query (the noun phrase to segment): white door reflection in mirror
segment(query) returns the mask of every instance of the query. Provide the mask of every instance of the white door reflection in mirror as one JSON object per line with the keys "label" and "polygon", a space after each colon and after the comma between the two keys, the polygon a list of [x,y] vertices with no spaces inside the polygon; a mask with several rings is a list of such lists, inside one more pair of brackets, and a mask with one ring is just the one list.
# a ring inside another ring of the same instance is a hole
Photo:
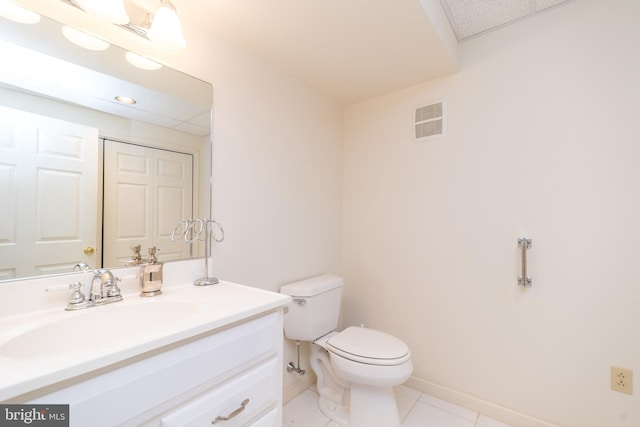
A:
{"label": "white door reflection in mirror", "polygon": [[133,254],[130,246],[139,244],[143,247],[141,253],[144,260],[148,248],[155,246],[159,249],[158,258],[163,261],[191,258],[191,245],[171,243],[171,234],[180,220],[193,217],[193,156],[189,154],[104,139],[104,205],[103,265],[124,266]]}
{"label": "white door reflection in mirror", "polygon": [[92,251],[84,251],[87,247],[96,248],[97,198],[97,178],[95,172],[98,160],[98,129],[4,107],[0,108],[0,279],[46,274],[70,272],[76,263],[81,262],[96,266],[96,254]]}

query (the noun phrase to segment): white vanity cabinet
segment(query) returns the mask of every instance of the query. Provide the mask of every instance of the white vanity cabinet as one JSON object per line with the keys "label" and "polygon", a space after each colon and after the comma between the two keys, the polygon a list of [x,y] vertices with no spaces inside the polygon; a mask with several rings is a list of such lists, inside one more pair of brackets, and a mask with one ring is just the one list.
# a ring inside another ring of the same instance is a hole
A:
{"label": "white vanity cabinet", "polygon": [[32,403],[70,405],[70,425],[76,427],[152,426],[165,427],[190,426],[207,426],[234,427],[239,426],[282,427],[282,309],[280,308],[249,320],[237,322],[219,329],[138,356],[84,375],[66,381],[54,391],[48,391],[28,401]]}

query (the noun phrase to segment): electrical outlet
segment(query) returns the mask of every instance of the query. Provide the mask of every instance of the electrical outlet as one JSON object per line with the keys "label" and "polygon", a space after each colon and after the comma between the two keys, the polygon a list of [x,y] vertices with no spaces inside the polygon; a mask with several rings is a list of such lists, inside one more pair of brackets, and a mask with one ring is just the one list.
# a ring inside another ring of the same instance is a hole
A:
{"label": "electrical outlet", "polygon": [[610,373],[611,389],[619,392],[628,394],[632,394],[633,388],[633,373],[631,369],[622,368],[615,366],[610,366]]}

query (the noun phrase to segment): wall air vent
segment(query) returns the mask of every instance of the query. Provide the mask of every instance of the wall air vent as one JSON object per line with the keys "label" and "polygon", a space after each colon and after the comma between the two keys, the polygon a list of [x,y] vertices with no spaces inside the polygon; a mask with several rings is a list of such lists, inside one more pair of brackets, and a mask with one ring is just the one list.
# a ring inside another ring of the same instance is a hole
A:
{"label": "wall air vent", "polygon": [[414,140],[420,142],[433,138],[443,136],[445,132],[445,105],[443,100],[432,104],[416,107],[414,111]]}

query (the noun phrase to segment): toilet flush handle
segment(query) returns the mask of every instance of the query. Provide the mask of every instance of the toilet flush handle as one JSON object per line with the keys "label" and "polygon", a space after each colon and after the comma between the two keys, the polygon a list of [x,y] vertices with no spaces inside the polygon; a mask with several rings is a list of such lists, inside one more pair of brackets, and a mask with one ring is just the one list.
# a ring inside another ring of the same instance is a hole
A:
{"label": "toilet flush handle", "polygon": [[293,302],[294,302],[301,306],[306,304],[306,300],[301,298],[293,298]]}

